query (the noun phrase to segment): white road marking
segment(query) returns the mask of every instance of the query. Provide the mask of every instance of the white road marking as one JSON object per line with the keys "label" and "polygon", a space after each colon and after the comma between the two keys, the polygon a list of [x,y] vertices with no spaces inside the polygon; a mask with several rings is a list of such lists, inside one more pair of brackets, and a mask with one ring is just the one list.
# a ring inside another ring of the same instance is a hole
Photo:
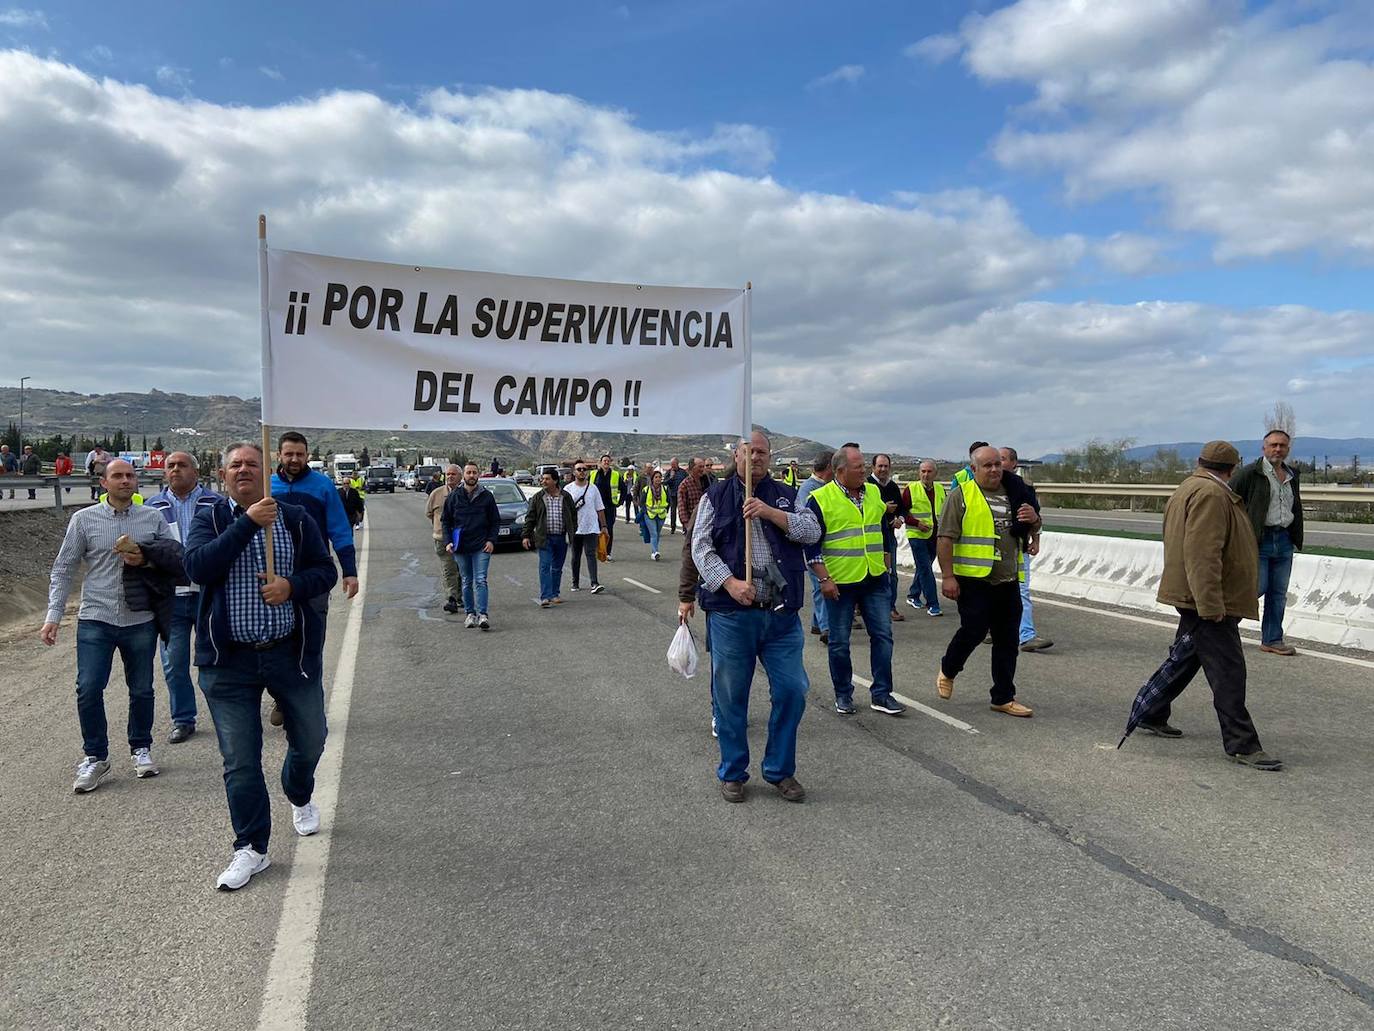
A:
{"label": "white road marking", "polygon": [[[978,730],[971,725],[936,709],[909,698],[894,691],[891,695],[900,702],[937,720],[964,732],[970,734],[980,734]],[[855,683],[867,688],[871,688],[873,682],[857,675],[851,675]]]}
{"label": "white road marking", "polygon": [[[1096,608],[1089,606],[1051,599],[1038,594],[1034,598],[1035,605],[1044,604],[1143,624],[1157,626],[1173,630],[1177,630],[1177,623],[1161,619],[1134,615]],[[1374,661],[1304,648],[1301,655],[1345,664],[1374,669]],[[1242,638],[1243,643],[1259,647],[1260,641],[1248,638]]]}
{"label": "white road marking", "polygon": [[[283,904],[267,973],[257,1025],[258,1031],[297,1031],[305,1026],[337,801],[367,585],[369,531],[365,523],[358,553],[359,593],[351,600],[345,632],[327,710],[329,740],[316,772],[315,801],[318,805],[323,833],[298,839],[284,891]],[[266,885],[256,890],[271,890]]]}
{"label": "white road marking", "polygon": [[632,585],[654,594],[659,594],[664,593],[660,590],[652,587],[637,580],[627,577],[621,577],[624,581]]}

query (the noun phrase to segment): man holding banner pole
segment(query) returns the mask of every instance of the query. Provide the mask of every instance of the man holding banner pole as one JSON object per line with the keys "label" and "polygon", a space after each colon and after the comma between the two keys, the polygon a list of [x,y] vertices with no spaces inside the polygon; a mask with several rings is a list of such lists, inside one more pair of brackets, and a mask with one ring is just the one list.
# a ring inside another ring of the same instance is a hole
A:
{"label": "man holding banner pole", "polygon": [[732,803],[744,802],[749,760],[746,724],[750,689],[756,665],[761,661],[768,676],[772,704],[767,743],[761,767],[762,776],[787,801],[802,802],[806,791],[795,778],[797,733],[810,684],[802,664],[803,634],[798,614],[805,596],[805,569],[802,547],[820,540],[820,524],[812,513],[795,511],[795,491],[768,475],[770,445],[766,436],[756,430],[735,449],[736,474],[713,485],[697,508],[692,538],[692,558],[701,576],[700,600],[706,614],[712,659],[713,700],[720,752],[717,774],[723,799]]}

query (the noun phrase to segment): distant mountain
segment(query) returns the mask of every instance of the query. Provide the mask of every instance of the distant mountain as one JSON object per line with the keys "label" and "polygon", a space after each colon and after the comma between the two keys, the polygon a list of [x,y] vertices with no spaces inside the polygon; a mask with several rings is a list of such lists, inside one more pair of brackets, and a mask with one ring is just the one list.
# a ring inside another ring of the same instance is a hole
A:
{"label": "distant mountain", "polygon": [[[1362,468],[1374,461],[1374,438],[1333,438],[1300,436],[1294,437],[1291,458],[1306,462],[1314,460],[1319,467],[1328,462],[1334,467],[1344,468],[1351,466],[1353,457],[1358,456]],[[1195,463],[1205,442],[1191,441],[1144,445],[1130,448],[1123,452],[1128,459],[1145,460],[1152,458],[1160,451],[1175,451],[1185,463]],[[1253,461],[1262,455],[1262,439],[1230,441],[1237,447],[1244,461]],[[1063,453],[1045,455],[1040,461],[1057,462],[1064,460]]]}
{"label": "distant mountain", "polygon": [[[26,438],[43,439],[57,434],[102,437],[122,429],[138,445],[146,434],[150,445],[160,436],[167,448],[217,449],[237,439],[259,439],[260,400],[220,395],[203,396],[160,392],[89,395],[31,388],[24,393],[24,430]],[[511,470],[541,461],[557,462],[578,457],[595,457],[608,451],[617,459],[661,460],[698,454],[719,459],[726,454],[730,435],[678,435],[602,434],[561,430],[531,430],[458,433],[361,431],[291,427],[301,430],[322,455],[368,449],[370,454],[405,452],[407,461],[415,461],[415,454],[442,457],[458,451],[486,465],[495,456]],[[816,453],[831,446],[800,437],[770,432],[775,464],[780,465],[794,458],[806,466]],[[0,386],[0,427],[19,420],[19,389]]]}

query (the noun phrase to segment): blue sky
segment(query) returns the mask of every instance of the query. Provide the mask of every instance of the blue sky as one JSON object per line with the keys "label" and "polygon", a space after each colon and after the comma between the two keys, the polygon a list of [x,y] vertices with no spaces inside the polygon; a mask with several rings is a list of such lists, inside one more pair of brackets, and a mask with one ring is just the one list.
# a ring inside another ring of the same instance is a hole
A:
{"label": "blue sky", "polygon": [[[0,10],[0,46],[44,62],[35,76],[73,68],[89,92],[139,84],[176,106],[178,124],[205,117],[219,134],[234,111],[320,114],[337,90],[377,99],[388,113],[374,133],[339,125],[337,141],[365,180],[432,197],[435,186],[410,183],[404,168],[377,165],[368,147],[387,148],[389,125],[414,116],[442,127],[492,125],[573,151],[591,145],[606,169],[667,176],[687,197],[658,196],[653,205],[698,204],[703,181],[720,172],[764,197],[776,185],[796,212],[817,198],[844,211],[811,246],[855,248],[856,271],[885,265],[897,248],[913,281],[959,257],[944,300],[938,283],[900,295],[840,345],[833,335],[797,347],[820,354],[873,341],[885,384],[923,342],[935,341],[931,354],[956,355],[994,332],[1019,362],[1031,350],[1052,366],[1062,334],[1100,333],[1091,359],[1109,369],[1112,348],[1148,350],[1166,365],[1209,351],[1208,369],[1224,369],[1255,348],[1278,349],[1247,383],[1229,380],[1233,407],[1216,431],[1254,436],[1242,413],[1287,392],[1333,436],[1360,425],[1362,412],[1326,403],[1341,371],[1366,375],[1374,187],[1364,173],[1374,155],[1374,43],[1365,4],[1307,0],[1262,4],[1232,0],[951,2],[916,3],[644,3],[100,5],[57,3]],[[1205,424],[1170,433],[1179,411],[1132,423],[1085,401],[1092,380],[1064,390],[1056,407],[1091,415],[1032,438],[1054,448],[1090,436],[1208,436]],[[798,334],[779,324],[773,379],[765,362],[760,419],[798,418],[788,431],[843,433],[833,419],[787,397],[798,378],[782,354]],[[821,303],[810,285],[785,286],[757,253],[746,262],[720,261],[721,273],[779,283],[778,312]],[[607,267],[567,268],[531,243],[537,271],[584,275]],[[940,446],[948,449],[982,413],[960,412]],[[300,182],[282,202],[315,198],[337,187]],[[603,114],[624,121],[604,152],[596,126]],[[741,261],[764,244],[728,239],[720,246]],[[957,391],[958,369],[936,368],[928,381]],[[635,240],[631,249],[663,261],[663,241]],[[904,429],[884,446],[926,449]],[[1128,360],[1106,376],[1121,383],[1136,378]],[[645,140],[674,152],[642,158]],[[229,147],[216,164],[248,157]],[[557,110],[559,95],[574,100],[576,111]],[[226,203],[213,189],[198,205]],[[131,101],[116,88],[111,109]],[[549,189],[563,185],[551,166]]]}

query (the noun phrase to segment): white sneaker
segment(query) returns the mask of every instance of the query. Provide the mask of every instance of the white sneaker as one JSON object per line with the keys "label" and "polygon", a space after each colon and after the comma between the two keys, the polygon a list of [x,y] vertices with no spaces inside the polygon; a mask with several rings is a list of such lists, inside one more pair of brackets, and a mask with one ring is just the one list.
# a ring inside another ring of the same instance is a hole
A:
{"label": "white sneaker", "polygon": [[320,827],[320,819],[318,807],[313,801],[309,801],[303,806],[292,805],[292,812],[293,824],[299,836],[309,836],[317,833]]}
{"label": "white sneaker", "polygon": [[151,756],[150,749],[146,747],[134,750],[132,755],[136,777],[140,779],[157,776],[161,771]]}
{"label": "white sneaker", "polygon": [[101,760],[86,755],[77,767],[77,774],[73,784],[73,793],[85,793],[95,790],[99,783],[109,774],[111,767],[109,760]]}
{"label": "white sneaker", "polygon": [[468,613],[464,624],[465,628],[476,628],[478,624],[476,613]]}
{"label": "white sneaker", "polygon": [[245,886],[253,876],[268,868],[270,862],[266,854],[259,854],[249,846],[236,850],[229,865],[219,876],[216,883],[217,889],[223,891],[233,891]]}

